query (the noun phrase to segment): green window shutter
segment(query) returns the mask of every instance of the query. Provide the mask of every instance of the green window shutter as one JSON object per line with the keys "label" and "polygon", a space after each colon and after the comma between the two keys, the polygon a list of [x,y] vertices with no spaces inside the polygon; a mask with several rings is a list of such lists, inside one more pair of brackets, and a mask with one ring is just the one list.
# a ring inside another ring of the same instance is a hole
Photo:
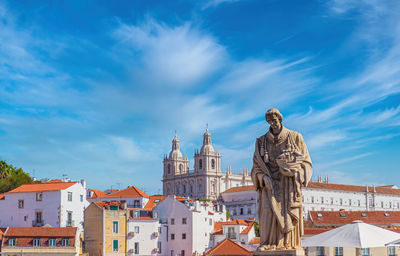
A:
{"label": "green window shutter", "polygon": [[120,208],[116,205],[111,205],[110,208],[110,210],[117,210]]}
{"label": "green window shutter", "polygon": [[118,240],[113,240],[113,249],[114,253],[116,251],[118,251]]}

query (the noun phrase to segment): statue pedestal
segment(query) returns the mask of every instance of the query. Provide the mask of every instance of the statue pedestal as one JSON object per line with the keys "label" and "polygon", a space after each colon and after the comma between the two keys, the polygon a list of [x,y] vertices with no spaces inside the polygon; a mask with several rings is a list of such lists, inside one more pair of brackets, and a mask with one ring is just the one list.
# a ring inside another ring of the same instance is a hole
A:
{"label": "statue pedestal", "polygon": [[256,256],[304,256],[305,254],[304,250],[302,249],[296,249],[292,250],[275,250],[257,251],[253,251],[253,255]]}

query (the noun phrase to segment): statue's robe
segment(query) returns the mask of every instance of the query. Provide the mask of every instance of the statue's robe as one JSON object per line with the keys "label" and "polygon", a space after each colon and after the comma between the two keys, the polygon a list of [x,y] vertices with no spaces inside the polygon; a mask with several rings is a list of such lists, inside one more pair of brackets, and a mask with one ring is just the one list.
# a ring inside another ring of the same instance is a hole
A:
{"label": "statue's robe", "polygon": [[[267,133],[256,140],[255,150],[253,160],[253,167],[251,173],[252,179],[257,191],[259,192],[259,207],[258,212],[259,216],[261,241],[260,246],[271,246],[279,248],[301,248],[301,237],[303,233],[302,204],[301,186],[306,186],[311,177],[312,171],[312,164],[307,147],[302,137],[298,132],[289,130],[282,126],[281,132],[275,136],[270,129]],[[290,170],[291,175],[284,175],[282,169],[277,165],[276,161],[286,150],[293,150],[301,154],[303,159],[299,165],[298,163],[296,168]]]}

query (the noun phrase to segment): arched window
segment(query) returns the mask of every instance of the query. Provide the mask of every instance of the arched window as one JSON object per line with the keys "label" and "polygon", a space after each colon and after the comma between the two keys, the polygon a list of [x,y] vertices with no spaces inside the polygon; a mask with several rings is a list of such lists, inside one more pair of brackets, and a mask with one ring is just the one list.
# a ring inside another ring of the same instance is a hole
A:
{"label": "arched window", "polygon": [[211,162],[211,166],[213,170],[215,167],[215,159],[212,159]]}
{"label": "arched window", "polygon": [[193,193],[193,186],[194,185],[190,184],[190,193]]}
{"label": "arched window", "polygon": [[202,169],[202,159],[199,159],[199,169]]}
{"label": "arched window", "polygon": [[183,185],[183,193],[186,194],[186,185]]}
{"label": "arched window", "polygon": [[167,167],[168,174],[172,173],[171,172],[171,167],[169,163]]}
{"label": "arched window", "polygon": [[182,174],[183,170],[183,165],[181,163],[179,166],[179,170]]}

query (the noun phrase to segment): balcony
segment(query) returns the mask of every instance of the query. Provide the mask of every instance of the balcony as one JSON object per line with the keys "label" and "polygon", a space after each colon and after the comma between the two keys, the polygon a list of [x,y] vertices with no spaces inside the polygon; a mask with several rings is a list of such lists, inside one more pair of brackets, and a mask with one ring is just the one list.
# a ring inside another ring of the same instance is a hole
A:
{"label": "balcony", "polygon": [[44,221],[42,220],[33,220],[32,223],[32,227],[40,227],[44,226]]}
{"label": "balcony", "polygon": [[236,233],[227,233],[226,236],[226,238],[232,239],[236,239],[237,238]]}
{"label": "balcony", "polygon": [[71,227],[75,226],[75,224],[73,220],[67,220],[66,223],[66,227]]}

